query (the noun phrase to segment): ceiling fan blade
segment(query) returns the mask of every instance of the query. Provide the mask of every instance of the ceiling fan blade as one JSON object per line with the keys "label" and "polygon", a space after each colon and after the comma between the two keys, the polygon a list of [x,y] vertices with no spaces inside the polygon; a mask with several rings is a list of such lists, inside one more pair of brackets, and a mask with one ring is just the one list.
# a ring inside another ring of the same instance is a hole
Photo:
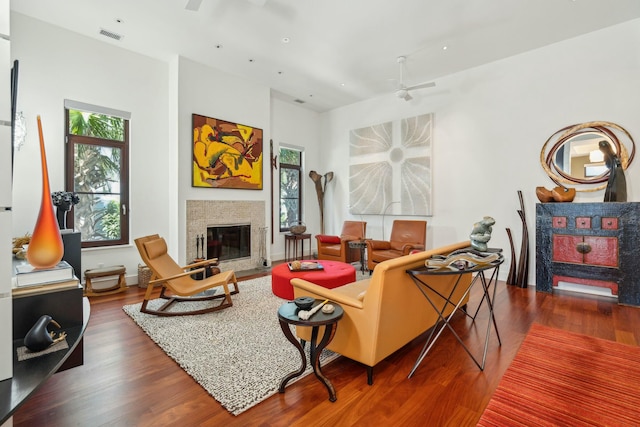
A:
{"label": "ceiling fan blade", "polygon": [[186,5],[185,8],[187,10],[194,11],[198,11],[200,7],[203,0],[188,0]]}
{"label": "ceiling fan blade", "polygon": [[424,83],[408,87],[407,90],[413,90],[426,88],[433,87],[436,85],[435,82],[426,82],[428,83]]}

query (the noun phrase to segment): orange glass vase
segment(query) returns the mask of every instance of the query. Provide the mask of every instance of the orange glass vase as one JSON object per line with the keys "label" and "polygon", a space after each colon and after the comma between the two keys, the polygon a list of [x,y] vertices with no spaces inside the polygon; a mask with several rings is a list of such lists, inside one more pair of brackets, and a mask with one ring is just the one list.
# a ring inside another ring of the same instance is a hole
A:
{"label": "orange glass vase", "polygon": [[40,146],[42,174],[42,197],[40,210],[36,224],[29,243],[26,256],[28,261],[33,267],[42,269],[51,268],[57,265],[63,257],[64,251],[63,243],[60,232],[51,197],[44,141],[40,116],[38,114],[37,118]]}

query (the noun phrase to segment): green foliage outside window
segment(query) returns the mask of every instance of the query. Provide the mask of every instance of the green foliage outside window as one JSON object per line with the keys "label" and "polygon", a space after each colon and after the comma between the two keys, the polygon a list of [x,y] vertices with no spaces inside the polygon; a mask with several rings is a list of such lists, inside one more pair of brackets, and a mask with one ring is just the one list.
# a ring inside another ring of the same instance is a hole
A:
{"label": "green foliage outside window", "polygon": [[284,148],[280,148],[279,154],[280,170],[280,231],[285,231],[289,230],[290,226],[295,225],[301,220],[301,174],[302,152],[298,150]]}
{"label": "green foliage outside window", "polygon": [[125,137],[125,120],[117,117],[69,109],[69,134],[86,138],[73,139],[73,157],[74,161],[73,180],[73,191],[79,195],[81,201],[74,209],[74,228],[81,231],[83,242],[92,241],[117,240],[121,239],[121,168]]}

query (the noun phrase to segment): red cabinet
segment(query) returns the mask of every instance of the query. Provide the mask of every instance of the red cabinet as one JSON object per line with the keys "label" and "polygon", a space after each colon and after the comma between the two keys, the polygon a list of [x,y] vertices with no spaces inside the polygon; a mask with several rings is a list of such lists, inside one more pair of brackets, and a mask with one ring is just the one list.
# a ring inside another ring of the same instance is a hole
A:
{"label": "red cabinet", "polygon": [[552,245],[552,260],[555,262],[562,262],[593,265],[598,266],[618,267],[618,239],[614,237],[581,236],[554,234]]}
{"label": "red cabinet", "polygon": [[610,288],[621,304],[640,305],[640,275],[636,273],[638,261],[640,257],[640,203],[616,203],[545,203],[536,205],[536,287],[538,291],[551,292],[560,281],[590,286]]}

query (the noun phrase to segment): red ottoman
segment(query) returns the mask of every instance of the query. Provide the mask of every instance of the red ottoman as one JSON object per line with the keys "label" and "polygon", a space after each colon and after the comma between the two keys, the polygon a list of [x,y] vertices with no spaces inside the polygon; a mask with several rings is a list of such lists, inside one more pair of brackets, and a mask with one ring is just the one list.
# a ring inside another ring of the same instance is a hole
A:
{"label": "red ottoman", "polygon": [[330,289],[356,281],[356,269],[350,264],[334,261],[320,260],[319,262],[324,268],[321,270],[301,271],[291,272],[287,263],[280,264],[272,269],[272,291],[275,295],[288,300],[294,300],[294,295],[293,288],[289,281],[294,278],[300,278],[324,287]]}

